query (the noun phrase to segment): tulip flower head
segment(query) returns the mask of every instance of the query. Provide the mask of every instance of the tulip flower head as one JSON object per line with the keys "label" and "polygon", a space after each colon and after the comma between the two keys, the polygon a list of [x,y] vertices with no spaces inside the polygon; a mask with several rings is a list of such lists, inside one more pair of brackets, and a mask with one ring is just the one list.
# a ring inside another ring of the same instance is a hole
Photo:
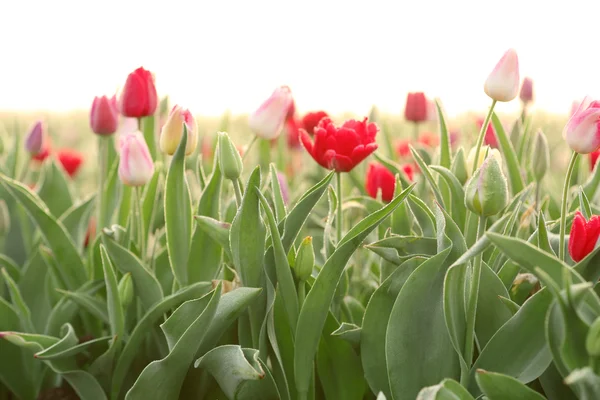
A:
{"label": "tulip flower head", "polygon": [[[502,158],[501,154],[498,150],[494,148],[490,148],[489,146],[482,146],[479,154],[479,158],[477,162],[477,167],[475,168],[480,168],[486,158],[486,152],[490,156],[495,157],[498,162],[502,165]],[[473,171],[474,167],[475,159],[475,148],[472,148],[469,153],[466,160],[467,166],[467,170],[470,176],[470,171]]]}
{"label": "tulip flower head", "polygon": [[405,174],[408,180],[412,182],[414,180],[414,176],[417,171],[416,164],[406,163],[401,166],[401,168]]}
{"label": "tulip flower head", "polygon": [[488,156],[470,179],[465,186],[465,204],[469,210],[480,216],[491,216],[499,213],[508,203],[508,185],[501,168],[501,164],[495,156]]}
{"label": "tulip flower head", "polygon": [[249,117],[248,124],[252,131],[258,136],[264,139],[271,140],[276,138],[280,135],[289,112],[293,99],[289,87],[285,86],[281,86],[275,90],[267,100],[253,113]]}
{"label": "tulip flower head", "polygon": [[494,100],[502,102],[507,102],[513,100],[517,95],[519,91],[519,66],[517,52],[513,49],[509,49],[503,56],[497,64],[486,80],[484,86],[484,90],[487,95]]}
{"label": "tulip flower head", "polygon": [[590,171],[593,171],[598,161],[598,159],[600,155],[600,150],[597,150],[589,154],[590,162],[589,167],[590,165]]}
{"label": "tulip flower head", "polygon": [[365,187],[368,194],[373,198],[377,198],[379,192],[381,191],[381,198],[384,202],[388,202],[392,200],[394,195],[396,180],[394,174],[381,164],[377,162],[371,162],[369,165],[366,177]]}
{"label": "tulip flower head", "polygon": [[99,135],[111,135],[117,131],[119,120],[119,116],[117,107],[116,96],[109,98],[106,95],[101,97],[95,97],[93,101],[90,113],[90,125],[93,132]]}
{"label": "tulip flower head", "polygon": [[300,121],[294,118],[286,120],[285,127],[288,147],[291,149],[297,149],[301,147],[299,136],[299,130],[301,125]]}
{"label": "tulip flower head", "polygon": [[[485,144],[493,148],[498,148],[498,144],[496,136],[495,130],[492,123],[489,123],[486,130],[484,138],[484,144]],[[478,118],[476,122],[478,128],[480,131],[482,127],[484,122],[485,122],[483,118]]]}
{"label": "tulip flower head", "polygon": [[527,77],[525,77],[521,86],[520,94],[520,98],[523,103],[527,104],[533,101],[534,96],[533,95],[533,82],[531,78]]}
{"label": "tulip flower head", "polygon": [[128,117],[139,118],[155,114],[158,102],[158,98],[153,76],[151,72],[140,67],[128,75],[127,79],[122,91],[119,101],[119,109],[122,115]]}
{"label": "tulip flower head", "polygon": [[563,136],[571,149],[576,152],[582,154],[588,154],[600,149],[600,101],[593,101],[588,105],[588,101],[584,101],[573,114],[566,125],[563,131]]}
{"label": "tulip flower head", "polygon": [[68,176],[72,178],[76,175],[80,168],[83,163],[84,159],[82,154],[74,150],[70,149],[62,149],[57,152],[56,156],[58,160],[68,175]]}
{"label": "tulip flower head", "polygon": [[310,112],[304,115],[302,119],[302,125],[303,129],[307,131],[311,136],[314,134],[314,130],[318,125],[321,119],[326,118],[324,117],[329,117],[327,113],[323,111],[316,111],[314,112]]}
{"label": "tulip flower head", "polygon": [[408,93],[407,95],[405,108],[404,113],[406,120],[416,123],[422,122],[427,120],[430,106],[429,106],[427,98],[423,92],[415,92],[413,93]]}
{"label": "tulip flower head", "polygon": [[349,172],[357,165],[377,149],[377,145],[375,142],[375,137],[378,131],[378,126],[374,123],[369,123],[366,116],[363,121],[351,120],[346,121],[342,126],[336,127],[333,123],[330,118],[323,118],[315,130],[314,139],[314,143],[306,130],[300,129],[300,135],[301,141],[308,152],[318,164],[327,169],[334,170],[337,172]]}
{"label": "tulip flower head", "polygon": [[396,151],[399,156],[403,158],[405,158],[411,156],[410,148],[411,142],[411,140],[406,139],[402,139],[397,142],[396,147]]}
{"label": "tulip flower head", "polygon": [[154,165],[147,145],[141,132],[137,131],[125,135],[122,139],[120,145],[119,178],[125,185],[132,186],[143,186],[151,179],[154,173]]}
{"label": "tulip flower head", "polygon": [[26,138],[25,143],[25,148],[31,155],[35,157],[41,153],[45,150],[45,130],[42,121],[37,121],[33,126],[29,132]]}
{"label": "tulip flower head", "polygon": [[198,142],[197,125],[192,113],[188,109],[184,109],[178,105],[175,105],[172,109],[165,124],[162,128],[159,141],[161,151],[169,155],[173,155],[182,139],[184,126],[187,128],[187,138],[185,154],[188,155],[192,154],[195,150]]}
{"label": "tulip flower head", "polygon": [[593,251],[597,245],[600,234],[600,216],[594,215],[587,221],[581,212],[577,211],[573,220],[569,238],[568,249],[572,259],[576,262],[580,261]]}

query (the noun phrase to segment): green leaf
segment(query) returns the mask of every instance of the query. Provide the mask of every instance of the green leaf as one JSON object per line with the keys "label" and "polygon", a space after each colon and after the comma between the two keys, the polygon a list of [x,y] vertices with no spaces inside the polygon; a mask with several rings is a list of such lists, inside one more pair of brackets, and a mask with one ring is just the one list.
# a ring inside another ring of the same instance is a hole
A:
{"label": "green leaf", "polygon": [[412,273],[402,288],[394,304],[386,334],[386,355],[389,381],[393,398],[414,398],[423,387],[434,384],[444,378],[458,377],[460,371],[458,358],[446,329],[443,307],[443,286],[447,268],[446,260],[452,249],[451,245],[422,264]]}
{"label": "green leaf", "polygon": [[[437,239],[432,237],[409,236],[392,235],[366,246],[370,250],[379,255],[388,261],[398,263],[402,257],[411,257],[415,255],[422,255],[426,256],[435,255],[437,252]],[[385,250],[390,249],[396,250],[391,254]]]}
{"label": "green leaf", "polygon": [[468,391],[456,381],[452,379],[444,379],[437,385],[426,387],[421,390],[417,396],[417,400],[475,400]]}
{"label": "green leaf", "polygon": [[464,202],[464,189],[456,177],[450,170],[440,166],[433,165],[428,168],[439,173],[441,177],[445,180],[452,193],[452,215],[457,224],[462,227],[465,225],[466,215],[466,208]]}
{"label": "green leaf", "polygon": [[85,200],[78,204],[74,204],[60,216],[59,220],[64,226],[76,245],[80,248],[84,245],[85,238],[88,228],[91,215],[94,209],[95,200],[95,196],[91,195]]}
{"label": "green leaf", "polygon": [[206,235],[210,235],[212,241],[216,242],[226,253],[231,260],[232,257],[229,239],[231,223],[222,222],[210,217],[204,216],[194,216],[197,223],[197,229],[203,230]]}
{"label": "green leaf", "polygon": [[563,378],[558,371],[554,363],[551,363],[545,372],[540,376],[539,380],[544,391],[545,396],[550,400],[575,400],[578,398],[569,387],[564,383]]}
{"label": "green leaf", "polygon": [[343,322],[340,325],[331,335],[339,338],[344,340],[356,348],[360,347],[361,337],[361,332],[362,328],[356,324]]}
{"label": "green leaf", "polygon": [[53,216],[57,218],[66,212],[73,204],[73,198],[70,187],[63,169],[58,167],[55,157],[50,157],[48,161],[43,164],[40,180],[37,191],[39,196],[50,211]]}
{"label": "green leaf", "polygon": [[57,348],[47,349],[42,352],[36,354],[34,358],[41,360],[55,360],[67,358],[72,357],[83,352],[88,350],[89,347],[94,346],[98,344],[106,342],[111,339],[111,336],[104,336],[102,337],[96,338],[73,346],[68,348]]}
{"label": "green leaf", "polygon": [[135,255],[125,248],[121,246],[113,240],[105,235],[103,243],[115,266],[123,273],[131,273],[134,285],[134,293],[140,298],[141,302],[145,309],[149,309],[154,305],[160,302],[163,298],[162,288],[154,275],[149,270],[145,268],[140,260]]}
{"label": "green leaf", "polygon": [[111,335],[115,337],[115,341],[119,341],[123,339],[125,328],[125,321],[123,311],[123,306],[119,295],[118,284],[116,274],[105,247],[100,244],[100,249],[104,274],[107,296],[107,305],[108,315],[111,331]]}
{"label": "green leaf", "polygon": [[435,103],[438,115],[440,136],[440,160],[439,162],[440,166],[449,169],[451,166],[451,151],[449,135],[447,126],[443,112],[441,106],[439,99],[435,99]]}
{"label": "green leaf", "polygon": [[8,274],[7,270],[3,268],[1,271],[1,274],[8,288],[10,295],[11,301],[14,307],[18,314],[20,321],[22,325],[26,330],[30,332],[34,332],[35,330],[31,317],[31,313],[29,308],[25,302],[19,288],[13,279]]}
{"label": "green leaf", "polygon": [[484,261],[482,264],[480,286],[478,294],[476,321],[475,330],[478,344],[480,349],[485,348],[486,345],[493,336],[514,314],[506,307],[500,297],[509,298],[509,295],[503,283]]}
{"label": "green leaf", "polygon": [[160,161],[155,164],[155,171],[153,176],[147,186],[143,195],[141,210],[143,218],[143,226],[147,228],[147,232],[146,238],[153,233],[154,224],[159,210],[163,187],[163,165]]}
{"label": "green leaf", "polygon": [[492,115],[492,124],[493,124],[500,148],[501,152],[504,157],[509,177],[509,181],[512,193],[515,194],[521,192],[525,187],[520,169],[519,160],[510,140],[505,131],[500,120],[494,112]]}
{"label": "green leaf", "polygon": [[578,197],[581,211],[586,219],[587,220],[591,219],[592,213],[592,212],[589,201],[582,187],[580,185],[579,190],[579,192]]}
{"label": "green leaf", "polygon": [[[50,272],[42,255],[44,251],[40,246],[38,249],[33,251],[23,269],[22,274],[17,280],[20,293],[24,302],[28,307],[31,313],[31,318],[35,332],[42,332],[49,314],[52,307],[47,282],[50,278]],[[16,278],[10,274],[10,270],[7,270],[12,278]]]}
{"label": "green leaf", "polygon": [[335,231],[333,230],[334,226],[335,217],[337,212],[338,200],[337,195],[334,188],[330,186],[328,190],[328,209],[327,218],[325,226],[323,230],[323,245],[322,252],[325,259],[329,258],[335,250]]}
{"label": "green leaf", "polygon": [[435,218],[432,211],[429,208],[423,201],[416,196],[411,194],[408,198],[409,206],[411,210],[421,229],[421,235],[425,237],[435,237],[436,235],[435,227],[434,222]]}
{"label": "green leaf", "polygon": [[270,174],[270,178],[272,197],[273,203],[275,207],[275,213],[278,223],[285,217],[287,213],[281,187],[279,181],[276,168],[274,163],[271,163],[269,167]]}
{"label": "green leaf", "polygon": [[546,398],[512,377],[498,373],[485,371],[481,369],[477,371],[476,379],[478,384],[489,400],[504,400],[508,399],[531,400],[543,400]]}
{"label": "green leaf", "polygon": [[164,206],[165,214],[165,224],[167,243],[167,247],[172,270],[175,278],[181,287],[186,286],[188,282],[188,259],[190,251],[192,236],[192,209],[190,193],[185,174],[185,151],[188,138],[187,128],[184,126],[182,138],[172,159],[166,179],[165,190],[165,202]]}
{"label": "green leaf", "polygon": [[354,252],[362,242],[408,195],[412,191],[413,185],[404,191],[387,205],[380,210],[368,216],[352,228],[340,241],[336,250],[326,262],[320,272],[306,298],[301,310],[296,331],[296,350],[294,356],[295,383],[299,393],[308,393],[309,383],[313,368],[313,359],[316,352],[323,327],[325,323],[329,308],[334,296],[336,288],[346,264]]}
{"label": "green leaf", "polygon": [[600,398],[600,377],[593,372],[591,368],[585,367],[586,368],[574,370],[565,380],[565,383],[572,387],[576,390],[579,395],[579,399],[584,400],[594,400]]}
{"label": "green leaf", "polygon": [[[213,292],[206,295],[210,299],[205,307],[199,305],[205,302],[204,298],[188,301],[180,306],[161,327],[170,344],[170,352],[165,358],[152,362],[146,366],[131,389],[127,392],[126,399],[157,398],[168,400],[175,400],[179,398],[179,393],[187,372],[207,330],[216,312],[221,292],[220,283]],[[181,142],[185,144],[185,139]]]}
{"label": "green leaf", "polygon": [[428,165],[424,161],[416,150],[410,145],[410,150],[414,159],[419,167],[420,171],[426,179],[430,186],[433,192],[437,202],[445,208],[444,200],[439,188],[432,175]]}

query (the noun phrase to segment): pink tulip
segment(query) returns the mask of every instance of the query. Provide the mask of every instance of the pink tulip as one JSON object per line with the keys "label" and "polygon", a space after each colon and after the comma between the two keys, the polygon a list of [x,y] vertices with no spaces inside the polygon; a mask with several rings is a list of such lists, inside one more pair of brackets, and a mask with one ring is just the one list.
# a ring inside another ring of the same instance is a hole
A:
{"label": "pink tulip", "polygon": [[513,100],[517,95],[519,91],[519,85],[520,81],[519,76],[519,66],[517,52],[513,49],[509,49],[503,56],[497,64],[486,80],[484,86],[484,90],[487,95],[494,100],[502,102],[507,102]]}
{"label": "pink tulip", "polygon": [[533,82],[531,78],[528,77],[524,77],[520,92],[520,98],[522,102],[526,104],[533,101]]}
{"label": "pink tulip", "polygon": [[90,114],[90,125],[93,132],[99,135],[111,135],[116,132],[119,120],[119,116],[117,107],[116,96],[109,98],[105,96],[94,98]]}
{"label": "pink tulip", "polygon": [[141,132],[137,131],[135,132],[126,134],[122,139],[120,143],[120,159],[118,172],[120,180],[126,185],[131,186],[143,186],[151,179],[154,173],[154,165],[147,145]]}
{"label": "pink tulip", "polygon": [[25,148],[33,157],[43,152],[44,149],[45,135],[43,124],[41,121],[37,121],[33,126],[27,136],[25,142]]}
{"label": "pink tulip", "polygon": [[180,105],[175,105],[171,111],[166,122],[162,127],[159,142],[160,148],[162,152],[170,155],[174,154],[180,142],[183,135],[184,124],[187,129],[187,138],[185,154],[188,155],[192,154],[196,149],[198,141],[196,121],[190,111],[179,106]]}
{"label": "pink tulip", "polygon": [[600,148],[600,101],[593,101],[590,103],[584,100],[573,114],[566,125],[563,131],[563,136],[566,140],[570,148],[574,151],[581,154],[589,154]]}
{"label": "pink tulip", "polygon": [[276,138],[280,135],[289,112],[293,104],[293,100],[290,88],[286,86],[281,86],[275,90],[269,98],[252,114],[249,117],[248,123],[252,131],[258,136],[264,139],[271,140]]}

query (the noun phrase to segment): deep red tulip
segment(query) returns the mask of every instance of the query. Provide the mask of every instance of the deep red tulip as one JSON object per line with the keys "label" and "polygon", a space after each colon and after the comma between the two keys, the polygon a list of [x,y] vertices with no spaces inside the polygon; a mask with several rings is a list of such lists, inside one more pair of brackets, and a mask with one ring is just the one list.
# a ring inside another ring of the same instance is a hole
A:
{"label": "deep red tulip", "polygon": [[409,121],[417,123],[422,122],[427,120],[428,110],[428,102],[426,97],[423,92],[416,92],[414,93],[408,93],[407,96],[405,108],[405,119]]}
{"label": "deep red tulip", "polygon": [[[490,122],[485,133],[484,142],[484,144],[488,145],[493,148],[498,148],[498,143],[496,137],[495,131],[491,122]],[[478,118],[477,121],[477,126],[480,131],[482,126],[483,126],[484,120],[483,118],[482,118]]]}
{"label": "deep red tulip", "polygon": [[594,215],[587,222],[585,218],[579,211],[577,211],[573,220],[570,233],[568,248],[572,259],[577,263],[593,251],[600,235],[600,216]]}
{"label": "deep red tulip", "polygon": [[409,181],[413,182],[415,172],[418,170],[415,167],[417,166],[410,163],[407,163],[402,165],[402,169],[403,171],[406,175]]}
{"label": "deep red tulip", "polygon": [[378,131],[378,126],[374,123],[369,123],[368,118],[364,117],[363,121],[351,120],[346,121],[341,127],[336,127],[333,123],[330,118],[323,118],[315,129],[314,138],[314,143],[306,130],[302,129],[300,131],[301,140],[304,146],[309,153],[322,167],[340,172],[349,172],[357,165],[377,149],[377,145],[375,142],[375,137]]}
{"label": "deep red tulip", "polygon": [[315,127],[317,127],[322,118],[328,117],[327,113],[323,111],[316,111],[314,112],[309,112],[303,116],[302,121],[302,127],[311,135],[313,135]]}
{"label": "deep red tulip", "polygon": [[593,171],[596,164],[600,155],[600,150],[597,150],[589,154],[590,160],[590,171]]}
{"label": "deep red tulip", "polygon": [[106,96],[94,98],[90,113],[90,125],[93,132],[99,135],[111,135],[117,131],[119,119],[115,95],[110,98]]}
{"label": "deep red tulip", "polygon": [[406,139],[402,139],[397,142],[396,149],[396,151],[400,157],[405,158],[405,157],[409,157],[411,155],[410,148],[411,140]]}
{"label": "deep red tulip", "polygon": [[365,187],[368,194],[373,198],[377,198],[377,194],[381,189],[381,197],[383,201],[388,202],[393,199],[395,188],[395,182],[396,182],[394,174],[381,164],[377,162],[371,162],[369,165],[366,177]]}
{"label": "deep red tulip", "polygon": [[158,102],[158,98],[153,76],[151,72],[146,70],[142,66],[128,75],[127,79],[119,100],[119,109],[122,115],[129,117],[139,118],[155,114]]}
{"label": "deep red tulip", "polygon": [[78,171],[83,162],[83,158],[82,154],[74,150],[70,149],[62,149],[57,152],[56,156],[58,160],[65,170],[70,177],[74,177]]}

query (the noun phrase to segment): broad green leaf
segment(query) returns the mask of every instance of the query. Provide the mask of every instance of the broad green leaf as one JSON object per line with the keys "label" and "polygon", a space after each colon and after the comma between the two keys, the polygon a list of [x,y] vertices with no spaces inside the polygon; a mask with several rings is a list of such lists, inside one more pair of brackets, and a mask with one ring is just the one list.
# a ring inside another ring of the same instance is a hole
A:
{"label": "broad green leaf", "polygon": [[74,204],[60,216],[59,220],[67,230],[70,236],[78,247],[83,247],[91,216],[94,209],[95,201],[95,196],[91,195],[85,200],[78,204]]}
{"label": "broad green leaf", "polygon": [[514,315],[502,301],[500,297],[509,298],[509,295],[503,283],[484,261],[482,264],[480,285],[478,295],[476,320],[475,331],[479,348],[483,349],[496,332]]}
{"label": "broad green leaf", "polygon": [[462,386],[456,381],[452,379],[444,379],[439,384],[423,388],[419,393],[416,400],[474,400],[473,396]]}
{"label": "broad green leaf", "polygon": [[271,163],[269,167],[271,188],[272,195],[272,199],[275,209],[275,215],[278,223],[285,217],[287,213],[280,183],[278,177],[276,168],[274,163]]}
{"label": "broad green leaf", "polygon": [[192,236],[192,209],[190,193],[185,174],[185,151],[188,138],[187,129],[184,124],[183,134],[177,149],[172,159],[166,179],[165,188],[165,202],[164,206],[165,214],[165,224],[168,252],[172,270],[175,278],[181,287],[187,285],[188,281],[188,259],[190,251]]}
{"label": "broad green leaf", "polygon": [[[396,263],[404,257],[418,255],[426,255],[424,256],[435,255],[437,252],[437,240],[433,237],[409,236],[392,235],[366,246],[370,250],[387,260]],[[395,250],[392,254],[388,254],[389,249]]]}
{"label": "broad green leaf", "polygon": [[481,369],[477,371],[476,379],[479,386],[489,400],[504,400],[508,399],[531,400],[543,400],[546,398],[514,378],[500,373],[490,372]]}
{"label": "broad green leaf", "polygon": [[[191,304],[203,301],[201,299],[188,301],[179,307],[162,326],[166,335],[167,327],[179,326],[176,330],[180,335],[175,343],[171,343],[169,354],[163,359],[152,362],[146,366],[131,389],[127,392],[126,399],[157,398],[165,400],[175,400],[179,398],[179,393],[187,372],[193,361],[195,354],[215,315],[220,298],[221,290],[220,283],[212,293],[205,295],[210,297],[207,306],[197,309],[195,313],[190,313]],[[167,334],[167,339],[175,337]],[[185,330],[181,329],[186,325]],[[181,142],[185,144],[185,139]]]}
{"label": "broad green leaf", "polygon": [[577,263],[572,268],[579,273],[586,281],[595,282],[600,279],[600,246],[595,249],[582,260]]}
{"label": "broad green leaf", "polygon": [[579,200],[580,209],[584,216],[586,220],[590,219],[592,215],[592,212],[589,201],[582,187],[580,185],[579,190],[578,198]]}
{"label": "broad green leaf", "polygon": [[296,386],[299,393],[308,393],[313,366],[313,361],[324,324],[339,281],[347,263],[354,252],[362,242],[408,195],[412,191],[413,185],[404,191],[387,205],[380,210],[368,216],[352,228],[340,241],[336,250],[326,262],[315,281],[305,300],[301,310],[296,331],[296,350],[294,355],[295,377]]}
{"label": "broad green leaf", "polygon": [[59,290],[58,291],[81,308],[89,313],[94,317],[104,323],[109,323],[109,320],[104,301],[96,297],[91,296],[84,293]]}
{"label": "broad green leaf", "polygon": [[500,120],[494,112],[492,115],[492,121],[501,152],[504,158],[508,172],[508,176],[512,193],[515,194],[521,192],[525,186],[521,174],[519,160],[510,140],[505,131]]}
{"label": "broad green leaf", "polygon": [[600,398],[600,377],[594,373],[593,369],[586,367],[582,369],[574,370],[569,376],[565,378],[565,383],[567,384],[577,391],[581,400],[594,400]]}
{"label": "broad green leaf", "polygon": [[439,123],[440,139],[440,158],[439,162],[440,166],[449,169],[451,165],[451,153],[450,140],[447,126],[443,111],[440,103],[439,99],[435,99],[435,103],[437,111]]}
{"label": "broad green leaf", "polygon": [[410,195],[408,198],[408,204],[418,224],[421,229],[421,236],[428,237],[436,237],[435,224],[434,225],[435,218],[433,213],[421,199],[414,195]]}
{"label": "broad green leaf", "polygon": [[73,204],[73,196],[71,192],[70,186],[65,173],[63,169],[57,165],[57,161],[54,157],[50,157],[43,165],[37,192],[39,196],[55,218],[61,217]]}
{"label": "broad green leaf", "polygon": [[123,306],[119,294],[117,277],[115,271],[104,246],[100,244],[100,249],[104,274],[107,296],[107,307],[108,315],[111,331],[111,335],[115,337],[115,341],[119,341],[123,339],[125,328],[125,321],[123,311]]}
{"label": "broad green leaf", "polygon": [[[119,204],[123,195],[123,188],[124,186],[120,180],[118,175],[119,157],[115,155],[114,159],[110,165],[104,190],[105,202],[105,222],[97,221],[97,228],[100,232],[104,227],[109,226],[113,223],[115,215],[120,211],[120,206]],[[109,158],[112,151],[109,142]]]}
{"label": "broad green leaf", "polygon": [[464,204],[464,189],[454,174],[450,170],[440,166],[431,165],[430,169],[439,173],[444,180],[451,191],[452,197],[452,215],[457,224],[462,227],[465,223],[466,217],[466,208]]}
{"label": "broad green leaf", "polygon": [[111,336],[105,336],[93,339],[92,339],[65,349],[66,348],[51,348],[47,349],[42,352],[36,354],[34,358],[41,360],[55,360],[72,357],[83,352],[88,350],[88,348],[108,341],[111,339]]}
{"label": "broad green leaf", "polygon": [[20,321],[22,325],[27,331],[32,332],[36,332],[31,318],[31,313],[29,308],[25,302],[21,293],[15,281],[11,278],[6,269],[2,269],[1,274],[7,287],[10,294],[11,301],[13,306],[15,310],[18,314]]}
{"label": "broad green leaf", "polygon": [[350,323],[342,322],[338,328],[330,334],[333,336],[338,337],[344,340],[356,348],[360,348],[361,336],[361,332],[362,328],[356,324]]}
{"label": "broad green leaf", "polygon": [[403,286],[394,304],[386,334],[386,355],[389,381],[392,397],[399,399],[410,399],[415,397],[423,387],[432,385],[447,377],[457,378],[460,372],[459,361],[447,331],[442,303],[444,278],[447,270],[446,260],[451,251],[450,246],[419,266],[409,277]]}
{"label": "broad green leaf", "polygon": [[5,268],[10,276],[16,281],[19,281],[21,276],[21,272],[20,268],[15,261],[5,254],[0,254],[0,268]]}
{"label": "broad green leaf", "polygon": [[[49,276],[49,270],[42,255],[43,250],[39,247],[38,250],[33,252],[28,259],[26,264],[23,269],[22,274],[16,281],[24,302],[28,307],[31,313],[31,319],[36,332],[42,332],[52,307],[51,300],[48,292],[47,283]],[[16,278],[10,274],[10,270],[7,270],[12,278]]]}
{"label": "broad green leaf", "polygon": [[410,145],[410,150],[414,159],[418,165],[421,172],[426,179],[430,186],[435,196],[437,202],[445,208],[444,200],[442,195],[440,189],[434,179],[429,167],[421,157],[417,151]]}
{"label": "broad green leaf", "polygon": [[155,164],[155,171],[153,177],[147,185],[144,192],[142,202],[141,208],[144,224],[147,230],[145,237],[146,239],[153,232],[155,221],[158,216],[159,207],[164,185],[163,170],[163,165],[160,161]]}
{"label": "broad green leaf", "polygon": [[550,254],[555,256],[554,252],[551,245],[548,237],[548,233],[545,220],[543,213],[539,213],[538,218],[538,222],[537,241],[538,247],[543,250]]}
{"label": "broad green leaf", "polygon": [[210,217],[204,216],[194,216],[197,223],[197,229],[203,230],[206,235],[210,235],[212,241],[216,242],[226,253],[230,260],[232,257],[229,239],[231,223],[222,222]]}
{"label": "broad green leaf", "polygon": [[564,378],[559,373],[554,363],[551,363],[547,369],[539,378],[540,383],[548,400],[576,400],[577,396],[573,392],[564,382]]}

